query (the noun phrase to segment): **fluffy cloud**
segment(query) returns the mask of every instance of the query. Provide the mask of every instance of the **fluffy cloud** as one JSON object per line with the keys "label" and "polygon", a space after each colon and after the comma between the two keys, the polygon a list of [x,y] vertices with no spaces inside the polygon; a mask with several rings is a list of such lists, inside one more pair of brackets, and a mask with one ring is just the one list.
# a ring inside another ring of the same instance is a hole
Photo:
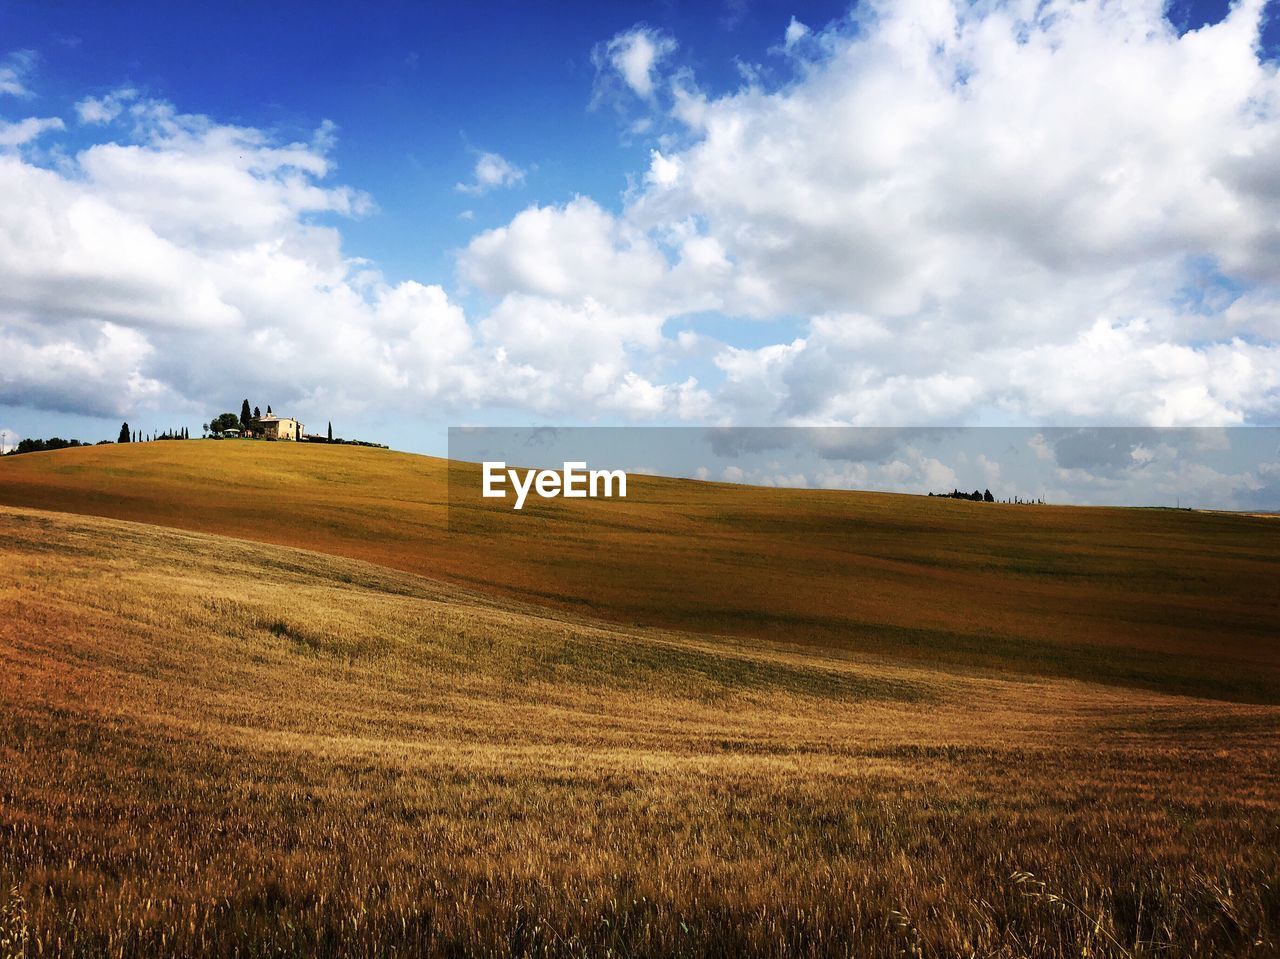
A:
{"label": "fluffy cloud", "polygon": [[909,444],[889,456],[878,460],[820,463],[772,461],[745,467],[730,464],[716,472],[703,465],[692,474],[699,479],[719,479],[725,482],[774,487],[837,489],[872,489],[886,491],[917,493],[932,490],[951,490],[960,482],[953,467]]}
{"label": "fluffy cloud", "polygon": [[[747,351],[728,344],[715,362],[726,378],[718,395],[728,416],[794,422],[960,422],[983,416],[1016,420],[1131,421],[1157,424],[1261,421],[1277,415],[1280,368],[1274,309],[1280,283],[1280,182],[1273,159],[1280,144],[1280,81],[1257,51],[1262,0],[1241,1],[1220,23],[1179,35],[1154,2],[967,5],[940,1],[927,5],[863,3],[847,22],[807,37],[796,79],[772,90],[755,83],[716,98],[685,79],[672,85],[660,108],[668,125],[640,186],[617,217],[593,208],[589,242],[584,242],[582,205],[523,213],[509,228],[476,239],[463,258],[471,277],[554,277],[561,296],[573,285],[617,309],[716,310],[745,318],[812,317],[804,337]],[[644,27],[611,40],[604,59],[639,95],[659,97]],[[806,37],[798,23],[787,30],[790,48]],[[708,253],[699,269],[690,251]],[[630,73],[623,58],[637,49]]]}
{"label": "fluffy cloud", "polygon": [[208,413],[207,404],[227,395],[260,395],[302,416],[381,409],[467,411],[486,406],[509,406],[559,415],[596,409],[623,415],[704,415],[708,400],[688,376],[670,383],[633,369],[635,357],[662,352],[664,313],[622,308],[591,299],[577,277],[597,252],[614,251],[613,282],[630,293],[665,267],[644,241],[628,252],[608,216],[588,201],[557,210],[532,211],[507,231],[537,235],[539,216],[577,219],[588,260],[487,262],[475,282],[501,295],[486,315],[470,319],[439,285],[409,281],[389,285],[372,265],[344,256],[339,231],[316,218],[361,216],[373,207],[361,192],[328,182],[334,130],[325,124],[306,142],[282,143],[256,129],[224,125],[124,91],[77,105],[84,123],[105,125],[111,136],[48,168],[16,152],[0,155],[0,192],[15,200],[0,207],[0,346],[10,360],[0,372],[0,403],[109,417],[152,408]]}
{"label": "fluffy cloud", "polygon": [[23,323],[6,323],[0,333],[0,344],[10,368],[0,379],[0,403],[31,406],[60,412],[117,415],[142,407],[152,407],[180,399],[165,384],[140,372],[140,364],[153,350],[145,337],[136,331],[107,322],[60,331],[55,335]]}
{"label": "fluffy cloud", "polygon": [[499,154],[492,152],[481,152],[477,159],[471,183],[458,183],[455,189],[461,192],[479,195],[495,188],[514,186],[522,184],[527,173]]}
{"label": "fluffy cloud", "polygon": [[1058,501],[1177,505],[1200,508],[1274,511],[1280,501],[1280,463],[1276,462],[1275,430],[1243,429],[1090,429],[1052,430],[1034,434],[1026,441],[1047,473],[1041,494]]}
{"label": "fluffy cloud", "polygon": [[667,261],[647,235],[614,218],[591,199],[580,197],[561,207],[530,207],[515,217],[509,225],[479,234],[462,254],[459,265],[462,278],[487,293],[532,293],[574,302],[590,295],[600,302],[634,303],[645,298],[647,291],[661,287],[667,272]]}
{"label": "fluffy cloud", "polygon": [[50,170],[16,156],[0,157],[0,191],[19,200],[0,207],[0,328],[8,362],[0,376],[0,402],[107,416],[159,405],[200,411],[232,383],[302,405],[321,395],[357,404],[430,393],[470,332],[441,289],[409,283],[390,289],[341,255],[338,233],[309,220],[316,213],[358,214],[369,206],[366,197],[345,188],[322,186],[331,131],[322,127],[313,143],[276,144],[257,130],[225,126],[153,103],[134,103],[126,116],[129,132],[81,151],[70,165]]}
{"label": "fluffy cloud", "polygon": [[138,95],[137,91],[131,88],[122,88],[101,97],[88,97],[74,104],[81,123],[94,124],[104,124],[115,120],[124,110],[129,102],[134,101]]}
{"label": "fluffy cloud", "polygon": [[0,94],[22,98],[32,96],[28,86],[28,78],[35,65],[35,52],[28,50],[14,51],[0,61]]}
{"label": "fluffy cloud", "polygon": [[677,48],[677,41],[661,32],[647,26],[639,25],[630,30],[619,33],[593,51],[593,58],[598,74],[598,94],[613,88],[616,80],[620,80],[631,93],[643,99],[651,99],[655,91],[655,72],[660,62],[671,55]]}
{"label": "fluffy cloud", "polygon": [[33,141],[44,133],[64,129],[63,121],[59,118],[38,118],[33,117],[14,122],[0,121],[0,150],[22,146]]}
{"label": "fluffy cloud", "polygon": [[789,50],[809,35],[811,31],[809,27],[792,16],[788,25],[784,33],[784,45],[785,49]]}

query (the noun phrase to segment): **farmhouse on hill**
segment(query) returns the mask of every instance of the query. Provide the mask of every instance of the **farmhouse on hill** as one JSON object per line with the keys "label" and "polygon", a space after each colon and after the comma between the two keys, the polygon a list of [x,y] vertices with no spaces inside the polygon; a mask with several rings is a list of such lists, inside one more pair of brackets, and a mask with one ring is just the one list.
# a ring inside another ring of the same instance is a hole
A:
{"label": "farmhouse on hill", "polygon": [[255,423],[261,430],[263,436],[267,439],[298,441],[303,435],[304,430],[303,424],[295,419],[268,414],[257,419]]}

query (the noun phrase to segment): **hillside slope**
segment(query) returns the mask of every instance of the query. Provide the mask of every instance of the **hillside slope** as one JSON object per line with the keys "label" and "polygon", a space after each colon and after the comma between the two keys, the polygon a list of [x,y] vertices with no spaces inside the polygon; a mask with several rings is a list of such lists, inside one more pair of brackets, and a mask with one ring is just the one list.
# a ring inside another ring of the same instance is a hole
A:
{"label": "hillside slope", "polygon": [[1251,517],[1169,511],[1010,506],[864,493],[758,489],[633,476],[629,500],[539,504],[520,513],[485,511],[472,516],[477,533],[450,536],[446,529],[447,473],[472,467],[408,454],[337,446],[189,441],[76,449],[0,459],[0,503],[127,519],[327,552],[619,622],[770,639],[961,666],[984,666],[1260,702],[1280,702],[1280,523]]}
{"label": "hillside slope", "polygon": [[1216,702],[1062,680],[1003,677],[878,662],[780,644],[611,626],[321,554],[89,517],[0,508],[0,943],[27,932],[24,955],[187,956],[728,955],[1269,956],[1279,949],[1280,708]]}

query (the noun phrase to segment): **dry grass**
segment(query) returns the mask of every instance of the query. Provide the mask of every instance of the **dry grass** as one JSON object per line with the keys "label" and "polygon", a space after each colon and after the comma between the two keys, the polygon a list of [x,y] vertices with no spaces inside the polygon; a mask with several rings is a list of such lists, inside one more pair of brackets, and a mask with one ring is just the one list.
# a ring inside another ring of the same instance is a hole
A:
{"label": "dry grass", "polygon": [[[1280,523],[1222,513],[1012,506],[863,493],[760,489],[632,477],[628,500],[531,503],[521,514],[463,504],[466,535],[446,534],[447,466],[442,460],[387,451],[307,444],[191,441],[94,447],[0,459],[0,503],[112,517],[319,550],[620,623],[797,643],[821,650],[884,654],[926,663],[1064,677],[1240,701],[1280,704]],[[454,479],[471,475],[471,491],[479,490],[472,467],[453,465]]]}
{"label": "dry grass", "polygon": [[0,509],[0,942],[10,955],[196,956],[589,955],[1250,956],[1280,953],[1280,710],[1048,678],[897,663],[860,654],[602,624],[332,556],[98,519]]}

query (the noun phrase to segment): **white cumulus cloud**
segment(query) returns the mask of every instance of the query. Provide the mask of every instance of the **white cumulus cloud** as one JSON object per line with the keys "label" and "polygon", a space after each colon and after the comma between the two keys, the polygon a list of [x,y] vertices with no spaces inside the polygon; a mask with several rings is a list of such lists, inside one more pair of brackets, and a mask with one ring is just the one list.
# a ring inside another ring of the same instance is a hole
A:
{"label": "white cumulus cloud", "polygon": [[[632,366],[664,349],[663,312],[629,307],[624,301],[665,267],[643,236],[629,250],[615,223],[589,200],[533,211],[476,242],[494,250],[474,279],[498,298],[488,312],[470,318],[440,285],[409,280],[391,285],[372,265],[344,255],[339,229],[315,221],[317,213],[353,218],[373,209],[370,197],[329,180],[335,132],[327,123],[307,142],[281,142],[257,129],[220,124],[207,117],[181,114],[168,103],[129,98],[125,127],[48,168],[16,154],[0,153],[0,223],[0,347],[11,361],[0,368],[0,403],[70,413],[117,417],[150,409],[208,414],[207,404],[229,395],[261,395],[302,417],[379,410],[447,412],[501,405],[561,415],[597,409],[623,415],[701,416],[707,402],[693,379],[662,380],[660,362],[645,374]],[[547,221],[574,223],[583,246],[573,257],[561,248],[531,260],[504,237],[537,240]],[[592,299],[585,274],[603,265],[608,280],[621,292],[608,302]]]}
{"label": "white cumulus cloud", "polygon": [[792,16],[784,34],[784,47],[789,50],[811,33],[811,31],[809,27]]}
{"label": "white cumulus cloud", "polygon": [[678,45],[675,39],[656,29],[641,24],[629,30],[621,32],[594,50],[593,57],[597,70],[605,78],[617,77],[634,95],[647,100],[654,95],[656,71],[660,62],[674,53]]}
{"label": "white cumulus cloud", "polygon": [[473,180],[469,183],[458,183],[455,188],[459,192],[479,195],[495,188],[515,186],[524,182],[526,171],[518,167],[496,152],[481,152],[477,158],[473,173]]}
{"label": "white cumulus cloud", "polygon": [[[493,278],[500,269],[518,286],[556,295],[589,294],[617,309],[710,310],[760,321],[809,316],[806,336],[745,350],[729,340],[716,363],[725,376],[716,395],[725,416],[807,423],[1129,420],[1146,423],[1252,422],[1277,415],[1276,303],[1280,293],[1280,183],[1274,161],[1280,142],[1280,81],[1257,49],[1263,3],[1244,0],[1218,23],[1179,35],[1156,3],[1059,2],[973,6],[942,1],[925,6],[883,2],[859,5],[848,20],[813,36],[795,79],[770,89],[753,77],[744,88],[716,96],[682,80],[664,108],[678,132],[663,134],[640,183],[617,213],[594,208],[589,244],[579,216],[537,208],[470,245],[463,257],[464,275]],[[607,265],[633,260],[642,254],[644,284],[613,279]],[[625,76],[622,59],[644,27],[611,40],[607,62]],[[653,59],[641,48],[630,75],[650,94]],[[526,217],[538,218],[537,236],[516,229]]]}
{"label": "white cumulus cloud", "polygon": [[16,122],[0,121],[0,149],[12,149],[30,143],[45,133],[64,129],[64,122],[57,117],[43,118],[30,117]]}
{"label": "white cumulus cloud", "polygon": [[81,123],[94,124],[102,124],[111,122],[118,118],[125,109],[127,105],[138,97],[138,92],[131,88],[122,88],[100,97],[87,97],[74,104]]}
{"label": "white cumulus cloud", "polygon": [[12,52],[0,60],[0,96],[5,95],[21,98],[31,97],[32,92],[29,88],[29,77],[35,67],[36,55],[32,50],[21,50]]}

